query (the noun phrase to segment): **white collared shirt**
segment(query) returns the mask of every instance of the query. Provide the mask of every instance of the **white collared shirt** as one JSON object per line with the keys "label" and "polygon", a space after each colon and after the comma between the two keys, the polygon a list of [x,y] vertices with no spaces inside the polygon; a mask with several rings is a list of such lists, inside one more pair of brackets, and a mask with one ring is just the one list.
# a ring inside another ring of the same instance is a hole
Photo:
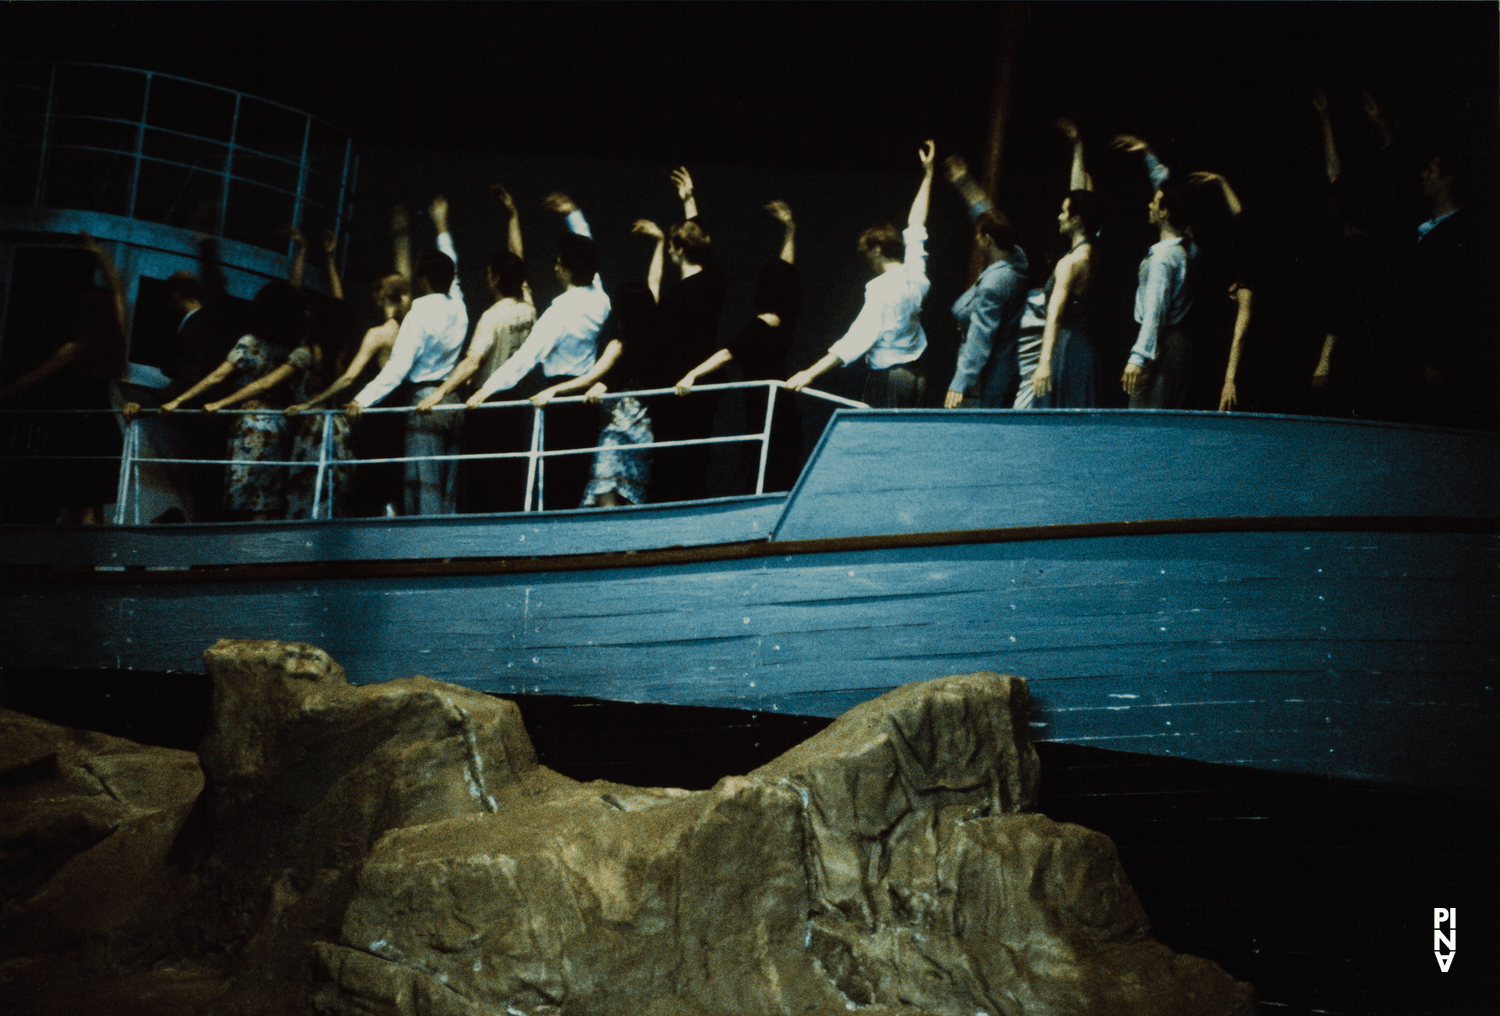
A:
{"label": "white collared shirt", "polygon": [[[538,363],[548,377],[577,376],[587,373],[594,365],[598,336],[610,314],[611,304],[597,273],[588,286],[574,286],[557,297],[537,319],[525,341],[482,385],[476,394],[481,399],[496,391],[513,387]],[[567,217],[568,228],[579,235],[590,236],[589,228],[580,210]]]}
{"label": "white collared shirt", "polygon": [[910,226],[903,231],[905,258],[900,266],[885,271],[867,283],[864,305],[845,335],[828,350],[846,365],[865,355],[870,369],[878,370],[917,360],[926,348],[927,342],[920,320],[921,305],[931,285],[925,273],[927,233],[924,226]]}
{"label": "white collared shirt", "polygon": [[468,316],[457,274],[457,255],[448,233],[438,235],[437,247],[454,261],[455,269],[454,280],[447,293],[426,295],[415,299],[402,322],[389,359],[376,377],[356,396],[355,401],[364,407],[375,405],[388,395],[405,379],[421,385],[443,381],[453,369],[462,350],[468,329]]}

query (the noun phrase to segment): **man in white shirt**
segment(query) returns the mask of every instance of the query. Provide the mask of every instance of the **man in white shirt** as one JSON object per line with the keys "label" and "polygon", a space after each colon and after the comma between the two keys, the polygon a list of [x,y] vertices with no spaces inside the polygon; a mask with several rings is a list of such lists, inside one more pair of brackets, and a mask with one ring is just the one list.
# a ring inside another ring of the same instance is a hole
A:
{"label": "man in white shirt", "polygon": [[892,225],[869,228],[860,236],[859,247],[876,275],[867,285],[864,306],[848,330],[815,365],[793,375],[786,383],[793,392],[801,390],[826,371],[864,356],[870,369],[864,391],[864,401],[875,408],[910,408],[919,405],[925,390],[925,380],[918,361],[928,344],[920,320],[921,305],[931,285],[926,275],[925,228],[934,169],[935,145],[929,139],[918,154],[925,173],[910,210],[907,228],[898,236]]}
{"label": "man in white shirt", "polygon": [[[412,286],[418,295],[402,322],[388,362],[375,378],[345,407],[351,420],[392,393],[403,381],[410,384],[409,404],[415,405],[437,389],[452,370],[464,345],[468,329],[468,316],[456,270],[457,255],[448,230],[446,200],[439,196],[429,207],[437,233],[437,250],[424,250],[417,260]],[[458,460],[430,458],[458,454],[463,422],[461,410],[439,410],[430,414],[414,413],[407,416],[405,456],[422,460],[406,462],[403,513],[409,515],[455,514]],[[456,395],[447,401],[457,403]]]}
{"label": "man in white shirt", "polygon": [[[610,301],[597,274],[597,254],[586,218],[566,194],[554,193],[545,200],[546,208],[565,215],[569,233],[560,240],[555,273],[564,290],[537,319],[524,343],[500,366],[466,402],[473,409],[497,391],[514,390],[513,398],[530,398],[544,389],[586,374],[594,365],[598,338],[610,312]],[[570,403],[549,408],[545,422],[545,448],[593,447],[598,413],[594,407]],[[591,454],[550,457],[547,461],[545,503],[556,509],[577,507],[587,479]]]}

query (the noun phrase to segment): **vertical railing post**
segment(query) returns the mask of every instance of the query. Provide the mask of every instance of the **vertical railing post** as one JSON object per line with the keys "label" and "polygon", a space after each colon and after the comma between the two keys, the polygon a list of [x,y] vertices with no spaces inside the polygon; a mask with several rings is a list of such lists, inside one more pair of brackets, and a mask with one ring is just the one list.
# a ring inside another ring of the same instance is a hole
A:
{"label": "vertical railing post", "polygon": [[[319,518],[319,510],[324,484],[332,432],[331,416],[327,412],[319,411],[318,417],[322,422],[322,431],[319,441],[319,456],[315,481],[314,498],[310,515],[313,520]],[[331,507],[332,493],[330,489],[328,518],[332,518]]]}
{"label": "vertical railing post", "polygon": [[546,457],[540,453],[545,452],[545,407],[537,407],[536,424],[536,462],[537,480],[536,484],[537,504],[537,511],[545,511],[544,498],[545,474]]}
{"label": "vertical railing post", "polygon": [[140,438],[140,430],[136,429],[132,446],[132,481],[131,498],[134,510],[134,521],[136,525],[141,525],[141,500],[139,492],[140,482],[139,476]]}
{"label": "vertical railing post", "polygon": [[[345,203],[352,158],[352,135],[346,139],[346,150],[342,169],[340,186],[335,213],[334,230],[339,237],[343,238],[346,231],[344,227]],[[347,242],[342,245],[341,255],[347,257]],[[344,271],[344,264],[341,260],[340,271]]]}
{"label": "vertical railing post", "polygon": [[55,89],[57,74],[57,63],[50,64],[46,109],[44,116],[42,139],[38,157],[37,178],[34,190],[34,207],[41,208],[43,204],[49,156],[49,143],[55,103]]}
{"label": "vertical railing post", "polygon": [[225,155],[222,186],[216,234],[223,237],[232,174],[234,153],[237,141],[238,122],[242,97],[241,93],[236,93],[231,134]]}
{"label": "vertical railing post", "polygon": [[[307,171],[308,150],[309,146],[312,120],[312,116],[305,116],[304,134],[299,165],[299,175],[293,210],[292,223],[294,227],[301,229],[301,211],[303,203]],[[289,241],[288,258],[295,255],[295,244]]]}
{"label": "vertical railing post", "polygon": [[126,218],[134,218],[134,212],[143,152],[144,134],[149,113],[149,106],[152,84],[154,75],[147,71],[144,97],[137,132],[129,197],[126,212]]}
{"label": "vertical railing post", "polygon": [[533,407],[533,425],[529,455],[528,468],[523,511],[527,512],[531,511],[532,494],[535,487],[538,462],[537,452],[540,435],[540,417],[541,411],[539,407]]}
{"label": "vertical railing post", "polygon": [[117,492],[114,525],[124,525],[126,508],[129,493],[133,454],[133,445],[139,424],[139,420],[132,418],[127,424],[125,438],[123,442],[119,478],[117,484]]}
{"label": "vertical railing post", "polygon": [[767,382],[768,392],[766,412],[761,438],[761,450],[755,494],[762,494],[767,465],[769,438],[771,433],[775,402],[777,390],[779,386],[776,382]]}

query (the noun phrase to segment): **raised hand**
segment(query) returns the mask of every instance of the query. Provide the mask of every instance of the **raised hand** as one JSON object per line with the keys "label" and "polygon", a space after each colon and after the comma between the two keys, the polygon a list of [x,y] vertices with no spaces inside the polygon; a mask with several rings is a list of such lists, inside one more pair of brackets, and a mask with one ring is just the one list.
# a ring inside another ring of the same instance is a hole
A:
{"label": "raised hand", "polygon": [[919,160],[925,172],[930,173],[933,171],[935,159],[935,142],[930,139],[925,141],[919,151]]}
{"label": "raised hand", "polygon": [[946,178],[951,183],[955,183],[969,175],[969,169],[965,160],[960,156],[955,154],[947,157],[943,163]]}
{"label": "raised hand", "polygon": [[568,195],[560,191],[551,193],[544,198],[543,202],[544,208],[559,214],[566,215],[578,210],[578,207]]}
{"label": "raised hand", "polygon": [[1197,171],[1190,174],[1188,178],[1190,182],[1198,184],[1204,184],[1224,181],[1225,178],[1220,174],[1206,171]]}
{"label": "raised hand", "polygon": [[656,240],[661,241],[665,239],[665,235],[661,228],[650,220],[643,219],[639,219],[632,225],[632,233],[644,235],[648,236]]}
{"label": "raised hand", "polygon": [[1113,145],[1118,149],[1131,152],[1149,150],[1149,144],[1140,137],[1129,134],[1119,134],[1113,140]]}
{"label": "raised hand", "polygon": [[1381,117],[1381,111],[1378,103],[1368,90],[1361,88],[1362,106],[1363,110],[1371,120],[1379,120]]}
{"label": "raised hand", "polygon": [[436,230],[439,234],[448,232],[448,225],[447,218],[449,206],[444,196],[438,195],[430,202],[428,210]]}
{"label": "raised hand", "polygon": [[494,199],[512,215],[516,214],[517,210],[514,200],[504,185],[499,182],[488,185],[489,192]]}
{"label": "raised hand", "polygon": [[391,216],[391,229],[393,234],[400,235],[409,233],[410,219],[407,210],[403,205],[393,205]]}
{"label": "raised hand", "polygon": [[299,247],[305,246],[306,242],[305,238],[296,225],[287,224],[281,231],[282,235],[286,237],[293,243]]}
{"label": "raised hand", "polygon": [[1320,87],[1314,87],[1311,92],[1311,102],[1314,109],[1321,115],[1326,115],[1328,108],[1328,102],[1326,92]]}
{"label": "raised hand", "polygon": [[780,222],[787,226],[794,225],[793,213],[786,201],[774,200],[765,205],[764,209]]}
{"label": "raised hand", "polygon": [[692,179],[686,167],[678,167],[672,171],[670,175],[680,200],[685,201],[694,196],[694,187]]}
{"label": "raised hand", "polygon": [[1060,117],[1056,123],[1057,128],[1071,143],[1076,143],[1081,139],[1075,123],[1070,118],[1064,117]]}
{"label": "raised hand", "polygon": [[325,229],[323,233],[323,241],[322,245],[326,254],[331,257],[334,253],[336,249],[338,241],[338,235],[331,229]]}

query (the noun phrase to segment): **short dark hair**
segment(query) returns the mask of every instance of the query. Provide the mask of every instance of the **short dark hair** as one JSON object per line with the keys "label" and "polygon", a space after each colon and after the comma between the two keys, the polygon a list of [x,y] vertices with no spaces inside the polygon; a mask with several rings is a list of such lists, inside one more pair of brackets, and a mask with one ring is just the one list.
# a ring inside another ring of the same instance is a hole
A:
{"label": "short dark hair", "polygon": [[417,259],[414,274],[416,279],[425,279],[434,293],[443,294],[450,289],[456,273],[455,265],[447,255],[433,248],[427,248],[422,250]]}
{"label": "short dark hair", "polygon": [[378,278],[372,288],[372,295],[377,304],[382,305],[399,303],[403,299],[411,294],[411,283],[405,276],[398,272],[392,272]]}
{"label": "short dark hair", "polygon": [[177,301],[195,301],[202,302],[204,295],[204,290],[200,282],[192,272],[186,271],[177,271],[166,279],[168,296]]}
{"label": "short dark hair", "polygon": [[1167,211],[1171,226],[1179,231],[1190,228],[1196,221],[1191,196],[1188,191],[1172,179],[1163,181],[1158,189],[1162,195],[1160,206]]}
{"label": "short dark hair", "polygon": [[494,253],[488,263],[488,271],[493,278],[496,291],[503,297],[508,297],[519,300],[524,297],[525,267],[523,260],[512,251],[507,250]]}
{"label": "short dark hair", "polygon": [[1069,207],[1070,213],[1080,218],[1085,234],[1092,237],[1096,235],[1101,225],[1103,206],[1102,199],[1094,192],[1089,190],[1075,189],[1068,192]]}
{"label": "short dark hair", "polygon": [[711,239],[697,218],[675,223],[670,228],[668,236],[670,245],[681,252],[685,260],[694,265],[706,265],[711,255]]}
{"label": "short dark hair", "polygon": [[992,210],[986,210],[980,214],[976,221],[976,230],[981,235],[989,237],[1000,250],[1006,252],[1013,250],[1017,242],[1016,230],[1008,218],[1002,213],[997,213]]}
{"label": "short dark hair", "polygon": [[597,250],[594,243],[590,238],[575,233],[566,233],[558,242],[558,261],[567,272],[575,285],[588,286],[597,272]]}
{"label": "short dark hair", "polygon": [[876,249],[884,257],[894,260],[904,260],[905,246],[901,231],[889,223],[882,223],[866,229],[860,235],[857,246],[863,254]]}

